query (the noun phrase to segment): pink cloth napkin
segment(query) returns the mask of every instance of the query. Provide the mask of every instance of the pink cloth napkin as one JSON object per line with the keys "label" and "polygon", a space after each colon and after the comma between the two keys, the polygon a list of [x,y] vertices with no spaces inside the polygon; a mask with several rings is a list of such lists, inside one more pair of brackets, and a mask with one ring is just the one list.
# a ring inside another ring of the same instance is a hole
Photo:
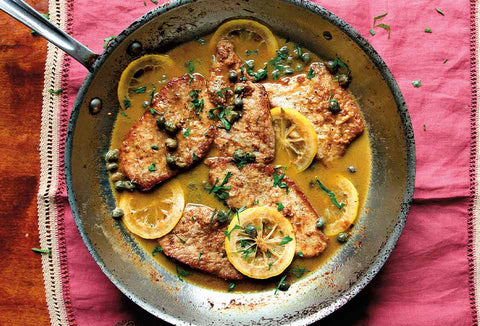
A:
{"label": "pink cloth napkin", "polygon": [[[437,0],[433,2],[426,0],[395,1],[377,0],[325,0],[316,2],[343,18],[365,37],[379,53],[393,73],[405,97],[414,126],[417,155],[417,170],[415,198],[405,229],[394,252],[376,278],[354,299],[324,321],[325,325],[471,325],[473,321],[469,295],[467,249],[467,228],[469,187],[470,115],[471,96],[470,77],[470,1]],[[123,325],[131,320],[137,325],[157,325],[161,322],[129,301],[103,274],[87,251],[76,228],[66,198],[66,194],[63,188],[65,210],[65,234],[67,254],[68,285],[65,289],[69,317],[80,325]],[[111,35],[117,35],[135,19],[156,6],[150,0],[145,7],[142,1],[125,1],[77,0],[69,3],[73,36],[98,53],[103,51],[103,39]],[[68,87],[68,111],[87,72],[83,67],[72,60],[63,81]],[[376,36],[369,35],[374,16],[389,13],[381,22],[391,26],[391,36],[389,40],[385,30],[375,28]],[[422,87],[414,88],[411,81],[421,79]],[[431,28],[433,33],[424,33],[425,28]],[[445,15],[439,14],[434,7],[440,8]]]}

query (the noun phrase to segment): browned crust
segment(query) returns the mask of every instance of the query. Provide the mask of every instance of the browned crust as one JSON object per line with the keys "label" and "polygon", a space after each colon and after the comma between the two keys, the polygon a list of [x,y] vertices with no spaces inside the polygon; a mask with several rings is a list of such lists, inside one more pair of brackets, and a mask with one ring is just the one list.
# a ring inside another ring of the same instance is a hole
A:
{"label": "browned crust", "polygon": [[[240,280],[245,277],[236,270],[227,258],[224,247],[225,231],[227,228],[228,224],[220,225],[216,220],[216,216],[209,222],[215,210],[207,206],[192,204],[187,204],[182,217],[179,222],[171,232],[158,240],[158,242],[166,255],[179,261],[195,269],[229,280]],[[183,244],[180,238],[186,242]]]}

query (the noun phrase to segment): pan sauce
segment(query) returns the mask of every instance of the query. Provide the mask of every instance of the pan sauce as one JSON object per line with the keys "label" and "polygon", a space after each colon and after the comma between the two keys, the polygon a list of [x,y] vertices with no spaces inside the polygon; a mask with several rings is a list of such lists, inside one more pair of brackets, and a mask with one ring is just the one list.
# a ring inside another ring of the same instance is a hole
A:
{"label": "pan sauce", "polygon": [[[328,169],[319,162],[315,162],[306,170],[296,175],[291,168],[285,171],[286,175],[296,182],[321,217],[324,206],[330,203],[330,199],[317,185],[313,186],[309,183],[317,177],[327,186],[332,183],[334,174],[341,174],[350,180],[357,189],[359,196],[359,212],[363,211],[366,196],[370,179],[370,149],[368,139],[367,130],[350,145],[344,157],[330,163]],[[184,74],[189,71],[187,63],[192,60],[195,68],[194,72],[208,76],[213,54],[210,50],[208,45],[211,35],[202,38],[203,42],[199,40],[195,40],[179,45],[166,53],[177,65],[165,76],[157,76],[151,80],[142,80],[147,87],[146,93],[131,96],[131,107],[118,115],[112,135],[111,148],[120,148],[125,135],[144,113],[143,102],[149,99],[153,86],[158,90],[170,79]],[[204,182],[208,180],[208,169],[202,162],[175,177],[182,185],[185,196],[185,203],[197,203],[220,209],[225,209],[224,205],[204,190]],[[340,245],[334,237],[330,237],[327,249],[318,257],[309,259],[296,257],[290,267],[282,274],[288,274],[287,280],[291,283],[298,279],[287,271],[293,267],[304,268],[313,272],[335,254]],[[230,282],[189,268],[185,267],[189,274],[184,280],[204,287],[222,291],[227,291]],[[260,281],[248,280],[236,282],[235,291],[243,291],[248,292],[265,290],[275,288],[278,282],[279,276],[272,279]],[[257,45],[253,42],[246,41],[241,44],[236,44],[236,51],[243,60],[253,59],[257,62],[266,62],[271,59],[263,55],[261,50],[258,54],[251,53],[248,57],[245,50],[254,50]],[[162,266],[175,275],[177,263],[161,253],[156,253],[154,259]],[[145,240],[131,234],[148,254],[158,245],[155,240]],[[277,150],[275,161],[270,164],[274,166],[280,162],[286,162],[285,152]],[[286,40],[277,36],[278,46],[283,46]],[[323,60],[311,52],[312,62]],[[356,167],[356,173],[349,173],[347,167],[352,166]],[[207,157],[217,156],[213,146]],[[307,65],[300,73],[307,73]],[[268,82],[273,82],[269,76]],[[309,276],[307,272],[303,277]]]}

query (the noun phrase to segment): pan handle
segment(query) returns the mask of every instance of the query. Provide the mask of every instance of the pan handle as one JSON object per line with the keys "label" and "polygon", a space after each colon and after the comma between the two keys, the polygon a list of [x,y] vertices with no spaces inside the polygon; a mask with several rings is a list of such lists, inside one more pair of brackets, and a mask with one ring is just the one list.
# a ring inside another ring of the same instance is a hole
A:
{"label": "pan handle", "polygon": [[50,42],[54,44],[71,56],[83,65],[90,71],[92,71],[93,64],[99,55],[93,52],[60,29],[22,0],[0,0],[0,9],[15,19],[37,32]]}

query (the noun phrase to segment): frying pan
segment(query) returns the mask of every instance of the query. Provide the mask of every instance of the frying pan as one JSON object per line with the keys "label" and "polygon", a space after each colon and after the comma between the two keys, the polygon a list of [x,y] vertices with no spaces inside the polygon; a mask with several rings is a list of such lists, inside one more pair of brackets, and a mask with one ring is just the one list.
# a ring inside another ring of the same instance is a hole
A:
{"label": "frying pan", "polygon": [[[238,325],[309,324],[330,314],[356,295],[378,272],[392,251],[403,229],[413,194],[415,170],[415,149],[412,127],[404,99],[391,73],[379,56],[363,37],[344,21],[325,9],[310,2],[298,0],[248,0],[226,1],[221,0],[175,1],[151,11],[136,21],[120,34],[101,55],[95,54],[55,27],[21,0],[1,0],[0,8],[39,33],[83,64],[89,72],[77,96],[69,123],[66,148],[65,169],[69,198],[76,224],[89,251],[102,270],[125,295],[149,312],[168,322],[177,324],[220,325],[231,324]],[[121,73],[132,60],[146,53],[161,52],[181,43],[211,32],[226,19],[244,17],[261,21],[278,34],[292,39],[324,57],[330,58],[338,56],[351,67],[353,81],[348,89],[357,97],[369,131],[368,136],[372,152],[371,177],[365,208],[360,213],[351,238],[324,266],[294,283],[287,292],[227,293],[200,287],[187,282],[180,283],[177,278],[154,261],[125,230],[120,222],[110,219],[109,215],[115,204],[102,157],[108,149],[115,117],[119,107],[115,94]],[[131,48],[132,42],[139,42],[143,47]]]}

